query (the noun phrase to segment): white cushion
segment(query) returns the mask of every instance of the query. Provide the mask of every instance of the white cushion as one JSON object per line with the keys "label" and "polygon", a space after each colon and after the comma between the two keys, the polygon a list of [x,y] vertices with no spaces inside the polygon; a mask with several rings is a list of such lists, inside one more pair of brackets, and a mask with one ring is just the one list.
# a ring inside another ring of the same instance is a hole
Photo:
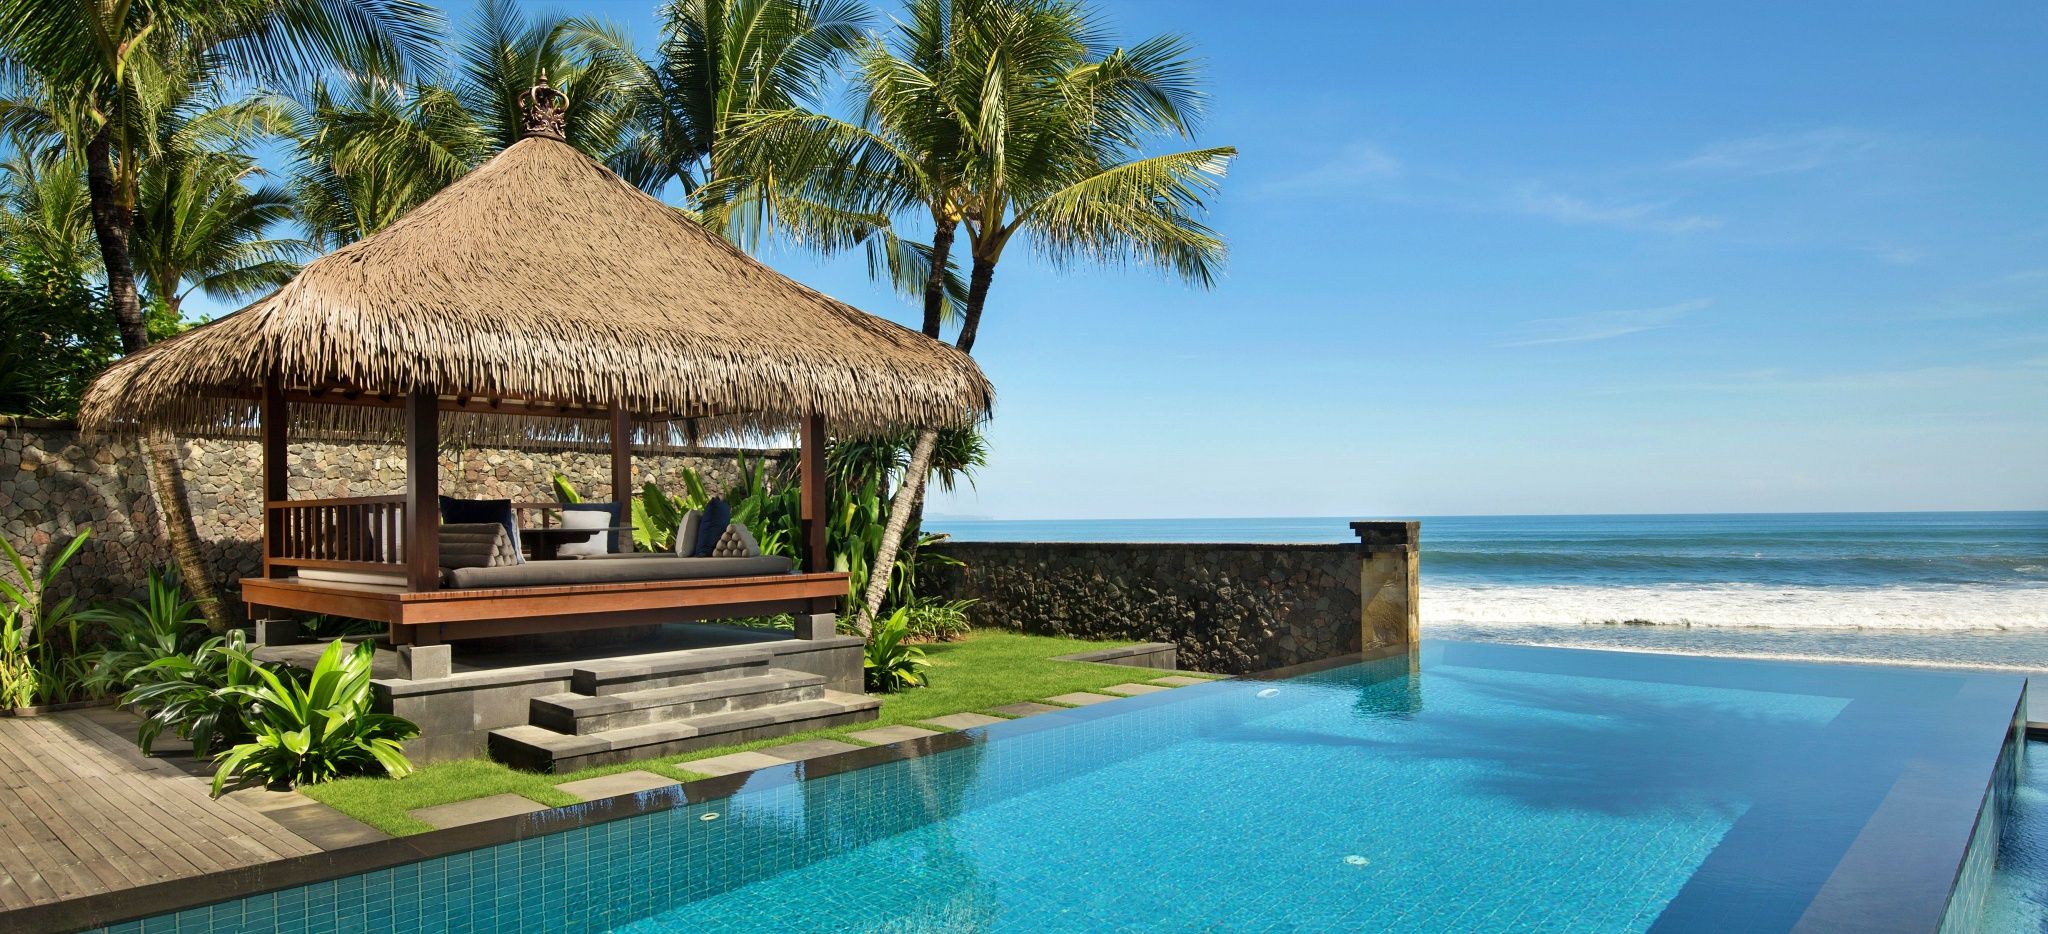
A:
{"label": "white cushion", "polygon": [[[608,553],[609,533],[592,534],[587,541],[581,542],[564,541],[558,548],[556,553],[560,557],[593,557]],[[595,510],[565,510],[562,514],[561,527],[567,529],[605,529],[611,524],[611,516],[607,512]]]}
{"label": "white cushion", "polygon": [[692,510],[686,513],[680,522],[674,538],[674,555],[686,557],[691,556],[695,550],[698,534],[702,521],[702,511]]}

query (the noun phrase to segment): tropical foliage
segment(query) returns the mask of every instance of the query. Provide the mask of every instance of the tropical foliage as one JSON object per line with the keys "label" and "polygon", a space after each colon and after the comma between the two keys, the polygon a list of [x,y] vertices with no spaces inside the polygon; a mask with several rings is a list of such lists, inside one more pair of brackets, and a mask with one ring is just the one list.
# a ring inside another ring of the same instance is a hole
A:
{"label": "tropical foliage", "polygon": [[252,714],[245,720],[252,737],[219,755],[213,787],[215,796],[237,777],[255,776],[275,787],[291,787],[346,775],[379,772],[397,779],[413,771],[399,743],[418,734],[417,726],[402,718],[373,712],[371,683],[374,646],[366,641],[352,647],[338,639],[329,645],[309,673],[252,665],[255,684],[229,685],[220,693],[249,702]]}
{"label": "tropical foliage", "polygon": [[167,732],[191,742],[194,755],[205,757],[247,740],[251,732],[245,721],[248,703],[238,690],[259,685],[257,670],[245,632],[237,629],[209,636],[202,627],[198,644],[156,657],[144,665],[129,670],[125,677],[133,685],[120,701],[143,715],[136,740],[143,754],[150,754],[157,739]]}
{"label": "tropical foliage", "polygon": [[867,641],[863,663],[866,689],[887,694],[927,684],[926,670],[929,666],[924,650],[911,642],[906,610],[900,608],[888,616],[877,620]]}
{"label": "tropical foliage", "polygon": [[94,660],[87,642],[81,639],[81,613],[74,611],[74,598],[54,593],[55,578],[86,543],[90,529],[81,532],[44,561],[39,573],[5,538],[0,538],[0,555],[4,555],[13,580],[0,573],[0,706],[25,707],[73,700],[89,682]]}

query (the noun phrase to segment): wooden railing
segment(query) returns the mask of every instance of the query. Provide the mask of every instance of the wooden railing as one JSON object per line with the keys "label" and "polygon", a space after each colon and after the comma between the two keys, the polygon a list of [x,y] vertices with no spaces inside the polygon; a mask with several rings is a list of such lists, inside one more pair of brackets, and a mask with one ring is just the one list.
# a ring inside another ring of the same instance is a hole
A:
{"label": "wooden railing", "polygon": [[270,501],[266,503],[266,564],[274,566],[337,569],[391,570],[405,565],[404,536],[406,507],[404,495]]}

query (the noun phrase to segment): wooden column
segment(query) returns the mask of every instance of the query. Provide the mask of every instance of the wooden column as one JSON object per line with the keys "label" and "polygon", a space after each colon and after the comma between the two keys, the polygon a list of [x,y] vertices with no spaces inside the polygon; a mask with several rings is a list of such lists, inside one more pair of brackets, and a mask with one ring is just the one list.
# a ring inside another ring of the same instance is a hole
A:
{"label": "wooden column", "polygon": [[264,505],[263,577],[290,576],[290,568],[271,566],[271,558],[278,556],[284,537],[284,512],[269,508],[269,503],[288,500],[288,440],[289,410],[279,379],[274,375],[265,381],[259,409],[259,423],[262,464],[262,494]]}
{"label": "wooden column", "polygon": [[404,412],[406,457],[404,549],[409,589],[413,591],[433,591],[439,588],[438,529],[440,522],[438,501],[439,411],[437,394],[431,392],[414,392],[408,396]]}
{"label": "wooden column", "polygon": [[803,421],[800,436],[800,484],[801,488],[800,511],[805,555],[804,572],[820,572],[832,570],[831,557],[827,549],[827,529],[826,512],[829,500],[825,477],[825,449],[827,441],[823,416],[810,416]]}
{"label": "wooden column", "polygon": [[629,413],[622,403],[615,403],[612,408],[611,443],[612,499],[617,509],[616,524],[629,528],[619,534],[620,551],[633,551],[631,504],[634,496],[631,455],[633,424]]}

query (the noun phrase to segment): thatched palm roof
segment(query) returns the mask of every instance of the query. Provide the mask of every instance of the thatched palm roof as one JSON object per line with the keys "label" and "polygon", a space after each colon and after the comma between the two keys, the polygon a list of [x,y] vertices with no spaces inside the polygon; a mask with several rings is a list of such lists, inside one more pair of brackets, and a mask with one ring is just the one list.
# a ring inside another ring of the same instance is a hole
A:
{"label": "thatched palm roof", "polygon": [[[302,399],[373,400],[418,390],[529,414],[513,421],[530,430],[548,422],[546,404],[601,408],[617,402],[643,417],[672,417],[691,431],[785,432],[805,416],[824,415],[835,434],[967,425],[988,412],[993,390],[972,359],[941,342],[831,299],[772,270],[558,139],[529,135],[386,229],[313,262],[280,290],[248,307],[119,361],[98,379],[83,402],[80,420],[89,431],[145,425],[184,430],[221,430],[249,424],[263,381],[273,373]],[[387,423],[392,410],[323,404],[295,405],[295,428],[363,430]],[[468,424],[484,429],[494,419],[477,417]]]}

